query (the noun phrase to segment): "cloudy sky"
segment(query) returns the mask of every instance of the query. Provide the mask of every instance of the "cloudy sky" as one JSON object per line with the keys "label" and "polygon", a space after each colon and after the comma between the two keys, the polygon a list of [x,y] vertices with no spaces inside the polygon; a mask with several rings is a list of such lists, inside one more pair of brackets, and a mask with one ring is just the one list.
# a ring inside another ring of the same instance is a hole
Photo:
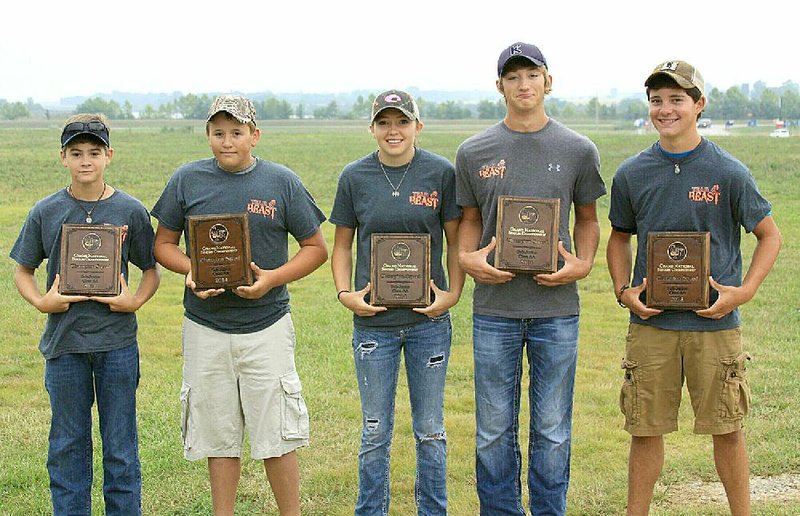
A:
{"label": "cloudy sky", "polygon": [[153,92],[343,92],[359,89],[378,90],[392,87],[451,90],[493,90],[497,55],[506,46],[519,40],[538,44],[548,60],[554,80],[554,96],[566,98],[641,91],[644,78],[655,65],[663,60],[684,59],[698,66],[709,84],[722,88],[763,79],[771,87],[789,80],[800,82],[796,17],[789,1],[761,0],[744,4],[722,0],[700,0],[696,2],[652,2],[624,0],[618,2],[441,0],[373,1],[259,0],[217,2],[173,0],[70,2],[13,0],[0,6],[0,99],[53,103],[62,97],[121,91],[142,93]]}

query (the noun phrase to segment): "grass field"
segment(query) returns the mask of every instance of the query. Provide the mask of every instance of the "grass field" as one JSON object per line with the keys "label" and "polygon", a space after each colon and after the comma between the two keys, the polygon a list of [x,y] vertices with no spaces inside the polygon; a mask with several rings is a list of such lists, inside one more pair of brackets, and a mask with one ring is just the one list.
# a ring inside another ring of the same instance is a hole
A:
{"label": "grass field", "polygon": [[[751,168],[764,194],[774,203],[774,216],[786,240],[780,259],[755,299],[743,308],[744,338],[753,358],[750,371],[754,403],[746,428],[753,475],[800,474],[800,350],[800,293],[796,272],[800,254],[800,138],[777,139],[756,135],[712,137]],[[350,345],[351,315],[337,303],[328,264],[290,287],[298,344],[297,360],[312,421],[312,445],[300,451],[303,511],[312,515],[351,515],[356,494],[360,412]],[[615,304],[605,263],[605,243],[608,233],[608,195],[597,202],[603,235],[593,273],[580,283],[583,310],[575,402],[570,514],[619,514],[624,512],[628,437],[623,430],[618,398],[627,314]],[[179,427],[181,368],[180,338],[182,278],[165,271],[159,293],[139,311],[142,374],[138,402],[145,513],[156,515],[210,514],[210,499],[204,461],[190,463],[182,458]],[[50,512],[46,457],[49,405],[43,385],[43,360],[36,347],[46,318],[21,299],[13,285],[13,262],[7,258],[0,265],[0,514],[46,514]],[[325,213],[330,212],[339,171],[347,163],[375,149],[363,122],[309,123],[287,122],[267,125],[256,154],[291,166],[301,177]],[[0,127],[0,251],[6,258],[29,208],[37,200],[67,184],[69,176],[58,160],[58,126]],[[182,162],[210,155],[201,125],[149,123],[115,127],[112,134],[116,155],[106,174],[107,181],[152,207],[173,169]],[[448,436],[448,486],[451,515],[478,514],[474,482],[474,407],[470,334],[471,285],[453,311],[454,339],[446,389],[446,421]],[[667,460],[655,497],[653,514],[727,514],[726,505],[683,506],[680,502],[680,485],[691,480],[716,480],[709,438],[691,435],[691,410],[686,402],[681,413],[681,430],[667,437]],[[413,514],[414,451],[406,386],[401,374],[392,460],[392,513],[400,515]],[[601,152],[603,177],[608,185],[620,161],[650,144],[656,136],[619,131],[598,131],[593,126],[576,128],[594,140]],[[259,462],[245,460],[238,503],[239,514],[277,513]],[[431,121],[424,130],[419,145],[452,159],[459,143],[486,125],[482,122],[450,123]],[[787,503],[756,502],[756,514],[800,514],[800,500]],[[102,478],[96,474],[94,496],[96,514],[102,506]],[[754,238],[746,236],[745,263],[749,262]],[[323,229],[331,246],[333,227],[326,222]],[[527,417],[521,421],[522,441],[527,442]],[[95,472],[101,472],[97,440]]]}

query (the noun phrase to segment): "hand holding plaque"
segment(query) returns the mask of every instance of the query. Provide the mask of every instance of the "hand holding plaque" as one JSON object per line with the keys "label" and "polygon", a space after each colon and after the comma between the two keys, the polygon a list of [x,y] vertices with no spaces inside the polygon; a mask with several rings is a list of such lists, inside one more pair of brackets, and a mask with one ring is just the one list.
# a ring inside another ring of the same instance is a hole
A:
{"label": "hand holding plaque", "polygon": [[560,217],[560,199],[538,199],[526,197],[518,197],[501,195],[498,199],[496,234],[496,247],[494,261],[495,268],[506,271],[530,273],[535,274],[556,272],[558,265],[558,241]]}
{"label": "hand holding plaque", "polygon": [[246,213],[239,214],[224,214],[193,216],[188,217],[189,254],[191,261],[192,279],[197,290],[229,288],[245,285],[252,285],[253,281],[250,267],[251,257],[248,217]]}
{"label": "hand holding plaque", "polygon": [[430,305],[430,234],[394,233],[372,233],[371,238],[371,247],[370,254],[371,272],[370,276],[371,286],[370,304],[374,306],[399,307],[422,307]]}
{"label": "hand holding plaque", "polygon": [[122,228],[109,225],[101,225],[63,224],[61,231],[60,276],[59,293],[63,295],[116,296],[120,291]]}
{"label": "hand holding plaque", "polygon": [[709,308],[710,242],[710,232],[650,232],[647,236],[647,275],[646,306],[650,308],[663,309],[691,310]]}

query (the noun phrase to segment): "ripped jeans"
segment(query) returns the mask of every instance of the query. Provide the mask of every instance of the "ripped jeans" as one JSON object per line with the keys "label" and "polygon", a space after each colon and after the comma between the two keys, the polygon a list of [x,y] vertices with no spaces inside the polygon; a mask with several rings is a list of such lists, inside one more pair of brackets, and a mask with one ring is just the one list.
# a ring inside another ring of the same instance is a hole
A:
{"label": "ripped jeans", "polygon": [[353,333],[354,358],[362,409],[362,433],[358,464],[359,470],[359,491],[355,515],[385,515],[389,513],[390,495],[390,453],[393,431],[396,390],[402,352],[405,360],[416,452],[415,499],[418,515],[446,515],[447,500],[446,489],[446,438],[443,413],[444,387],[452,334],[450,316],[446,314],[415,325],[389,329],[381,328],[355,327]]}

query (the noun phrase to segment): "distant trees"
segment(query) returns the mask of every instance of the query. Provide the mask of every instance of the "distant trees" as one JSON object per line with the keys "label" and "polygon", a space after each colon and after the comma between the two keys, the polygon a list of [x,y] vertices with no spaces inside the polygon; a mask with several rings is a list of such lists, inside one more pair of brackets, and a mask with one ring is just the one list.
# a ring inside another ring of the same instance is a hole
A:
{"label": "distant trees", "polygon": [[[789,80],[779,87],[768,87],[760,80],[751,85],[745,84],[722,91],[716,88],[707,93],[707,105],[704,116],[720,119],[746,119],[750,118],[800,120],[800,85]],[[368,120],[376,94],[360,94],[354,99],[346,94],[328,95],[314,95],[298,101],[295,96],[295,104],[271,94],[254,102],[259,120],[277,120],[294,118],[341,119]],[[196,95],[191,93],[181,96],[174,94],[157,106],[148,103],[136,113],[130,101],[120,102],[99,97],[89,98],[76,107],[76,112],[100,112],[112,119],[181,119],[204,120],[213,97],[209,94]],[[627,98],[617,101],[603,101],[596,97],[584,102],[569,101],[549,96],[545,99],[548,114],[558,119],[568,120],[578,118],[607,121],[614,120],[633,120],[648,117],[648,104],[643,98]],[[474,103],[451,100],[436,102],[417,96],[422,119],[455,119],[476,118],[488,120],[500,120],[506,115],[505,105],[502,99],[484,100]],[[49,117],[50,112],[28,98],[28,103],[10,102],[0,99],[0,119],[9,119]]]}
{"label": "distant trees", "polygon": [[15,120],[30,117],[30,112],[27,106],[20,102],[14,102],[10,103],[0,98],[0,119],[9,120]]}
{"label": "distant trees", "polygon": [[749,99],[741,87],[731,87],[723,93],[715,87],[708,95],[708,104],[705,112],[708,117],[726,119],[743,119],[748,118],[771,119],[787,119],[796,120],[800,119],[800,87],[795,83],[788,81],[778,88],[766,88],[759,80],[753,88],[753,96]]}
{"label": "distant trees", "polygon": [[134,118],[132,110],[132,105],[127,100],[121,107],[115,100],[106,100],[99,97],[94,97],[88,99],[77,106],[75,110],[76,113],[101,113],[110,119],[130,119]]}

